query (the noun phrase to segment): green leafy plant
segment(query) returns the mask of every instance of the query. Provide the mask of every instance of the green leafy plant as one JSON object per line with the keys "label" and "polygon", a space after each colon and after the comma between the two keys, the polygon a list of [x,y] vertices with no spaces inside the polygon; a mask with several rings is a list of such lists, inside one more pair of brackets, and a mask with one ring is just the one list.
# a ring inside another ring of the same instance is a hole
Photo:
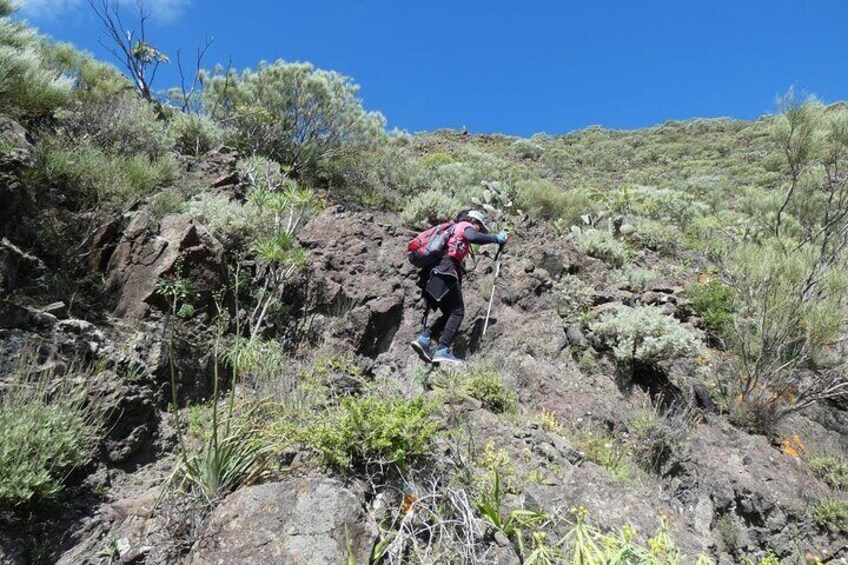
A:
{"label": "green leafy plant", "polygon": [[308,426],[302,431],[302,441],[318,452],[322,463],[329,467],[342,470],[362,468],[374,464],[382,465],[393,464],[404,468],[414,460],[428,453],[432,442],[438,434],[439,424],[431,418],[433,406],[420,397],[404,400],[382,399],[374,394],[364,396],[351,398],[343,398],[338,406],[319,421]]}
{"label": "green leafy plant", "polygon": [[186,454],[180,463],[178,471],[183,487],[188,486],[194,488],[209,500],[213,501],[241,487],[257,483],[269,476],[271,459],[274,453],[272,446],[261,443],[250,419],[251,414],[248,410],[234,421],[232,417],[219,421],[217,415],[213,418],[211,430],[204,430],[204,434],[208,436],[200,449]]}
{"label": "green leafy plant", "polygon": [[824,479],[827,483],[836,488],[844,490],[848,490],[848,461],[847,459],[831,455],[822,455],[809,458],[808,463],[810,470],[818,476]]}
{"label": "green leafy plant", "polygon": [[848,501],[831,498],[825,498],[820,500],[813,510],[812,514],[812,518],[815,523],[833,533],[837,533],[848,534]]}
{"label": "green leafy plant", "polygon": [[167,273],[157,280],[155,288],[155,292],[166,299],[172,315],[177,315],[183,305],[185,300],[190,296],[193,291],[194,286],[191,280],[183,277],[179,273],[183,264],[179,260],[174,266],[173,270]]}
{"label": "green leafy plant", "polygon": [[516,393],[504,383],[502,376],[494,367],[479,365],[470,371],[467,382],[467,387],[470,395],[482,402],[484,407],[495,413],[510,413],[516,411],[518,402]]}
{"label": "green leafy plant", "polygon": [[632,458],[623,444],[612,435],[608,433],[601,433],[590,430],[581,429],[576,432],[575,443],[586,459],[603,467],[611,477],[622,483],[627,483],[633,475],[634,469]]}
{"label": "green leafy plant", "polygon": [[718,278],[705,275],[705,280],[687,289],[687,297],[689,302],[702,319],[704,328],[713,335],[719,338],[731,330],[733,319],[732,315],[736,308],[736,296],[732,290],[723,284]]}
{"label": "green leafy plant", "polygon": [[444,392],[451,400],[466,395],[480,400],[485,408],[495,413],[507,413],[515,411],[517,407],[517,397],[515,391],[507,385],[499,371],[491,365],[484,364],[475,366],[468,371],[456,371],[450,370],[442,372],[434,376],[431,382],[432,386]]}
{"label": "green leafy plant", "polygon": [[[526,552],[525,541],[525,531],[530,528],[538,532],[546,525],[552,522],[553,518],[546,513],[524,509],[505,510],[503,498],[506,492],[501,485],[499,472],[495,469],[491,488],[482,492],[476,505],[478,511],[486,522],[501,532],[517,546],[520,556],[524,557]],[[542,538],[533,537],[538,540],[534,549],[526,559],[532,562],[541,562],[542,558],[546,556],[554,557],[553,550],[540,543]]]}
{"label": "green leafy plant", "polygon": [[[234,369],[226,415],[223,419],[219,413],[219,397],[222,383],[218,363],[215,362],[211,406],[211,420],[209,429],[199,428],[199,435],[206,438],[201,447],[192,451],[188,449],[184,438],[180,434],[180,461],[171,479],[178,482],[180,488],[190,488],[210,501],[214,501],[242,486],[253,484],[265,478],[270,474],[273,445],[262,441],[258,423],[261,412],[259,405],[251,405],[242,410],[237,409],[235,391],[238,378],[238,366]],[[216,296],[216,306],[218,314],[215,321],[216,330],[213,345],[213,353],[215,360],[221,357],[220,346],[224,330],[230,320],[220,301],[220,296]],[[172,406],[179,426],[179,407],[176,392],[176,371],[171,360]],[[169,336],[169,352],[172,357],[173,331]]]}
{"label": "green leafy plant", "polygon": [[627,524],[619,531],[605,534],[598,529],[586,523],[588,512],[584,507],[578,507],[571,510],[576,522],[563,538],[562,547],[567,560],[572,563],[583,565],[622,565],[636,563],[643,565],[681,565],[684,561],[684,556],[677,548],[669,533],[670,525],[667,519],[663,517],[659,530],[643,544],[639,542],[637,531]]}

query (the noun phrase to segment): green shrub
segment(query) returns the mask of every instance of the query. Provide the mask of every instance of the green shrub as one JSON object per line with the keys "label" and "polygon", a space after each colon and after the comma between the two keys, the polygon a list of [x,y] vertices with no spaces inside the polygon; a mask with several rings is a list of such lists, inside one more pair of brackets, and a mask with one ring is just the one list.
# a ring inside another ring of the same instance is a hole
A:
{"label": "green shrub", "polygon": [[835,488],[848,491],[848,460],[830,455],[811,457],[808,462],[809,467],[813,473],[822,478],[829,484]]}
{"label": "green shrub", "polygon": [[362,201],[369,199],[381,207],[399,210],[406,204],[411,196],[429,189],[430,181],[429,165],[424,164],[426,157],[418,161],[405,136],[389,135],[387,143],[381,144],[357,158],[345,160],[336,159],[326,164],[331,170],[327,174],[335,178],[332,186],[339,186],[343,196],[352,196]]}
{"label": "green shrub", "polygon": [[167,123],[158,119],[157,113],[152,104],[140,98],[134,93],[123,92],[111,97],[98,100],[86,100],[78,102],[60,113],[60,125],[72,140],[83,140],[88,144],[98,147],[111,155],[118,155],[131,158],[143,155],[151,159],[161,158],[170,152],[174,146],[174,138],[169,130]]}
{"label": "green shrub", "polygon": [[454,158],[450,155],[441,151],[437,151],[426,155],[421,158],[418,163],[419,166],[425,169],[437,169],[443,165],[447,165],[454,162]]}
{"label": "green shrub", "polygon": [[717,338],[727,334],[733,322],[733,313],[736,309],[736,296],[732,290],[723,284],[718,278],[708,277],[705,281],[689,288],[686,293],[690,304],[702,319],[704,328]]}
{"label": "green shrub", "polygon": [[632,185],[622,185],[610,191],[600,194],[599,197],[613,213],[631,214],[654,220],[661,220],[670,221],[681,227],[685,226],[695,217],[706,215],[709,211],[709,207],[704,203],[696,199],[691,192],[667,188],[662,189],[650,186]]}
{"label": "green shrub", "polygon": [[5,10],[0,12],[0,113],[4,113],[20,119],[39,117],[53,112],[70,98],[72,82],[51,68],[45,57],[44,50],[45,40],[27,25],[10,19],[11,7],[7,5]]}
{"label": "green shrub", "polygon": [[571,239],[578,251],[599,259],[612,268],[620,268],[631,258],[631,250],[625,243],[616,239],[608,231],[591,228],[583,229],[572,226]]}
{"label": "green shrub", "polygon": [[76,102],[98,105],[106,100],[111,100],[134,87],[128,78],[111,65],[103,63],[95,59],[89,54],[78,50],[72,45],[68,43],[48,43],[43,46],[46,58],[53,69],[69,80],[72,85],[71,102]]}
{"label": "green shrub", "polygon": [[219,146],[223,141],[225,133],[211,118],[203,115],[188,114],[181,112],[176,112],[169,122],[170,135],[174,138],[177,151],[185,155],[199,156]]}
{"label": "green shrub", "polygon": [[[812,245],[797,245],[790,247],[778,241],[770,240],[762,244],[751,242],[738,245],[725,262],[722,278],[738,298],[732,331],[727,338],[728,347],[738,358],[735,377],[728,384],[728,396],[737,402],[750,404],[756,412],[776,418],[809,405],[844,381],[843,363],[838,344],[848,315],[843,305],[848,297],[848,273],[843,264],[821,263],[819,256],[820,247]],[[753,411],[743,408],[739,413],[747,414]]]}
{"label": "green shrub", "polygon": [[83,143],[78,145],[62,146],[55,142],[47,142],[38,146],[34,154],[34,163],[27,172],[28,183],[40,190],[46,185],[55,187],[86,202],[105,202],[119,207],[171,185],[177,174],[176,162],[169,156],[152,160],[144,155],[137,155],[128,159],[108,155],[99,148]]}
{"label": "green shrub", "polygon": [[661,274],[655,271],[634,266],[629,263],[622,268],[610,272],[608,279],[612,284],[626,283],[633,291],[638,292],[644,291],[647,285],[659,278]]}
{"label": "green shrub", "polygon": [[812,518],[815,523],[832,533],[836,534],[840,533],[844,534],[848,534],[848,501],[830,498],[824,498],[817,504],[812,513]]}
{"label": "green shrub", "polygon": [[587,194],[578,190],[572,190],[568,191],[546,180],[536,179],[519,181],[515,187],[517,195],[516,205],[520,208],[547,219],[560,219],[568,223],[578,222],[582,215],[594,213],[600,209],[599,204]]}
{"label": "green shrub", "polygon": [[93,454],[99,435],[102,415],[88,399],[85,384],[90,377],[86,372],[71,371],[60,377],[42,369],[36,354],[23,356],[9,385],[0,392],[0,495],[0,507],[18,505],[33,501],[52,498],[61,491],[63,481],[69,472],[87,463]]}
{"label": "green shrub", "polygon": [[185,197],[179,191],[172,189],[167,189],[157,194],[150,208],[151,215],[156,219],[160,219],[167,214],[172,213],[178,213],[182,211],[185,203]]}
{"label": "green shrub", "polygon": [[429,190],[414,197],[406,204],[401,215],[404,224],[419,229],[423,229],[441,222],[452,220],[463,207],[461,201],[438,190]]}
{"label": "green shrub", "polygon": [[[117,200],[121,202],[129,202],[137,198],[151,194],[160,189],[170,186],[178,176],[178,167],[174,158],[169,155],[156,159],[152,159],[144,155],[136,155],[123,162],[123,173],[126,180],[126,186],[122,191],[120,186],[112,188],[104,186],[99,186],[99,193],[104,200]],[[121,161],[112,159],[112,164],[121,171]]]}
{"label": "green shrub", "polygon": [[620,362],[654,363],[681,357],[698,355],[702,348],[702,344],[689,329],[685,328],[678,320],[663,313],[660,308],[649,306],[619,306],[615,311],[606,313],[597,321],[590,323],[590,329],[607,342],[611,347],[615,358]]}
{"label": "green shrub", "polygon": [[515,155],[519,159],[528,159],[533,161],[537,161],[544,155],[545,151],[542,146],[528,139],[519,139],[512,143],[511,148]]}
{"label": "green shrub", "polygon": [[373,395],[343,399],[338,407],[305,431],[303,441],[318,452],[323,464],[336,469],[359,469],[374,464],[384,465],[393,464],[403,467],[429,452],[431,443],[436,437],[439,426],[431,417],[433,407],[420,396],[409,400],[383,399]]}
{"label": "green shrub", "polygon": [[742,532],[740,527],[732,513],[723,513],[716,520],[716,528],[723,543],[725,551],[734,555],[738,553],[740,549],[739,538]]}
{"label": "green shrub", "polygon": [[475,367],[468,373],[466,385],[469,395],[481,401],[484,407],[494,413],[511,413],[517,410],[518,399],[515,391],[508,387],[497,369],[491,366],[481,365]]}
{"label": "green shrub", "polygon": [[674,256],[677,252],[683,239],[681,231],[675,226],[666,222],[648,219],[636,220],[636,229],[635,236],[644,248],[650,249],[658,252],[664,255]]}
{"label": "green shrub", "polygon": [[280,60],[273,63],[260,62],[256,70],[245,70],[239,75],[234,70],[225,75],[201,73],[202,93],[204,105],[212,118],[231,126],[237,144],[248,153],[265,156],[292,168],[295,173],[313,172],[320,161],[339,158],[364,151],[385,140],[383,117],[378,113],[366,112],[357,96],[358,88],[351,79],[335,72],[319,70],[306,63],[290,63]]}

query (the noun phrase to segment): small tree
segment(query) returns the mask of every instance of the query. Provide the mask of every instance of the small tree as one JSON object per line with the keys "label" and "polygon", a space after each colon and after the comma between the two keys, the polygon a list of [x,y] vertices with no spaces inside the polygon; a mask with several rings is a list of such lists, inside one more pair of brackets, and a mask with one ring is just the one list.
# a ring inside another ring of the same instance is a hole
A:
{"label": "small tree", "polygon": [[814,100],[800,101],[791,90],[779,103],[780,112],[772,127],[772,138],[785,156],[785,182],[780,199],[775,202],[769,234],[759,240],[735,242],[735,250],[724,259],[722,280],[736,294],[738,307],[727,344],[737,357],[737,377],[727,391],[740,422],[762,431],[788,413],[802,409],[819,400],[848,393],[848,380],[843,376],[847,358],[844,345],[847,317],[845,305],[848,295],[848,252],[848,176],[844,173],[848,158],[848,110],[841,108],[825,108]]}
{"label": "small tree", "polygon": [[344,157],[362,151],[383,139],[385,121],[379,113],[365,111],[357,97],[358,87],[349,78],[334,72],[315,69],[309,63],[289,63],[281,60],[271,64],[262,61],[256,70],[245,70],[239,76],[235,71],[201,74],[204,104],[212,117],[235,129],[239,140],[247,151],[275,160],[289,168],[292,175],[298,176],[311,169],[321,160]]}
{"label": "small tree", "polygon": [[151,14],[146,8],[143,0],[135,0],[138,22],[138,30],[130,30],[124,24],[121,17],[121,9],[119,0],[88,0],[89,5],[101,22],[111,43],[100,42],[123,66],[133,81],[136,89],[143,98],[150,101],[155,101],[153,85],[160,64],[169,62],[168,56],[147,41],[146,24]]}

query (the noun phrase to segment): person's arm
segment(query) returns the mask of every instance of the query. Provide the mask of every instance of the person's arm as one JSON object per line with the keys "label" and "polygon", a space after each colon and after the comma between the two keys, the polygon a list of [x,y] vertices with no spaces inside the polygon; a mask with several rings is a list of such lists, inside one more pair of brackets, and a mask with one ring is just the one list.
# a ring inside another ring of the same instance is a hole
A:
{"label": "person's arm", "polygon": [[499,243],[498,235],[489,234],[485,234],[478,231],[471,227],[467,227],[463,233],[464,237],[469,243],[480,244]]}

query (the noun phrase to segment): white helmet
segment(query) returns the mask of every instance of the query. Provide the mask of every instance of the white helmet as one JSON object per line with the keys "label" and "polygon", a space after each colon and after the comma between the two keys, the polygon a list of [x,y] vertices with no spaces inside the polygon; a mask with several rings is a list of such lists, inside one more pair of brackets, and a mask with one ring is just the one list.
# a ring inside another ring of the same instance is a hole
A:
{"label": "white helmet", "polygon": [[483,229],[484,233],[486,233],[489,231],[487,226],[485,222],[485,217],[482,212],[476,210],[472,210],[467,213],[467,217],[471,219],[475,220],[480,223]]}

